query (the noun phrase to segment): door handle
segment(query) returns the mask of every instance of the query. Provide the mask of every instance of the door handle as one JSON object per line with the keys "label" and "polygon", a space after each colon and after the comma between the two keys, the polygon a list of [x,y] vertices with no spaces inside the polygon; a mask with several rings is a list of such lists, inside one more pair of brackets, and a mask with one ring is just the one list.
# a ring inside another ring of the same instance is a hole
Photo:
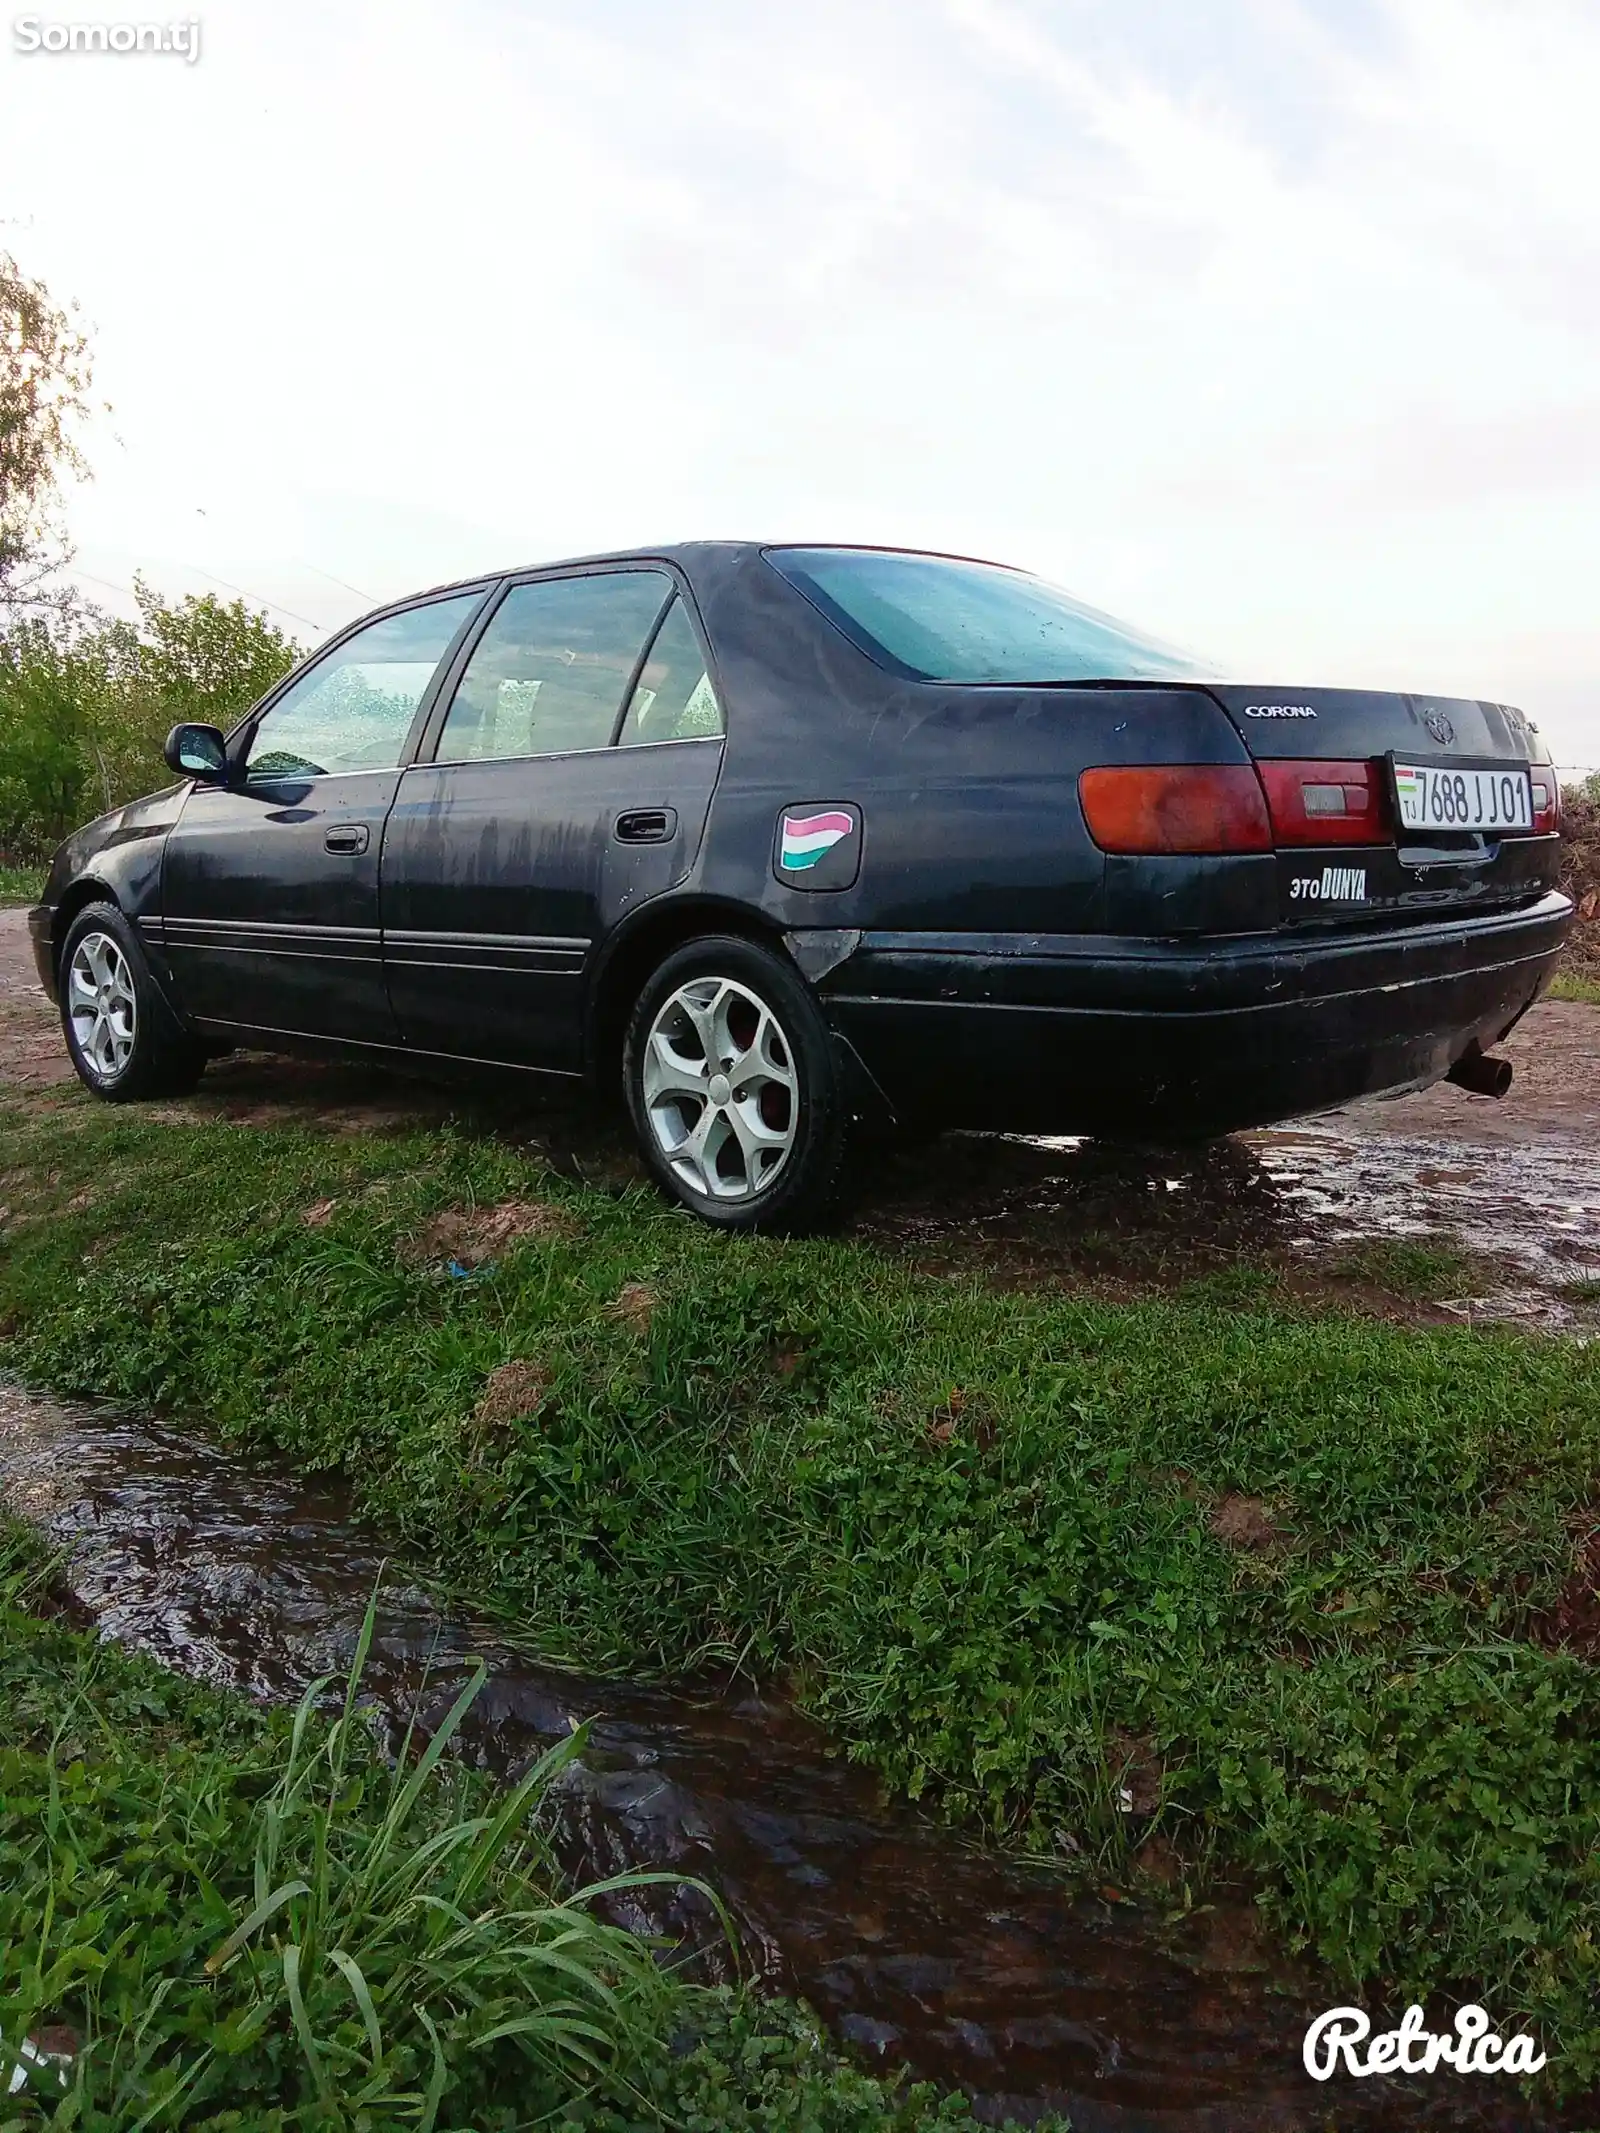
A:
{"label": "door handle", "polygon": [[621,815],[615,821],[614,833],[618,841],[635,844],[668,842],[675,836],[677,827],[677,812],[669,807],[632,810]]}
{"label": "door handle", "polygon": [[342,824],[329,829],[325,835],[324,848],[329,853],[361,854],[367,851],[370,839],[369,827],[365,824]]}

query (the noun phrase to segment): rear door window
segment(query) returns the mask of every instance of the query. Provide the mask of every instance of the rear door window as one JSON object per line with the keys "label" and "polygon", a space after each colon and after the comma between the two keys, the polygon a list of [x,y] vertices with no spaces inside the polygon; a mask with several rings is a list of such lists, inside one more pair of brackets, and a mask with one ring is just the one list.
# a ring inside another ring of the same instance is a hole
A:
{"label": "rear door window", "polygon": [[439,762],[483,761],[605,749],[613,739],[629,682],[659,616],[673,592],[673,581],[664,571],[639,568],[514,585],[495,610],[470,657],[450,707],[435,755]]}
{"label": "rear door window", "polygon": [[631,698],[619,740],[625,745],[718,737],[724,732],[723,713],[707,668],[706,655],[681,595],[675,598],[652,643]]}

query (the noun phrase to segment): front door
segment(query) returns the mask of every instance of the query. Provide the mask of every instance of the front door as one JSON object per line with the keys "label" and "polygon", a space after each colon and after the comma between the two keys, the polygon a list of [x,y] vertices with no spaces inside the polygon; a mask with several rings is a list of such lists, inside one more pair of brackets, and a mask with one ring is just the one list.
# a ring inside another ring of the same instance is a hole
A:
{"label": "front door", "polygon": [[420,1049],[569,1073],[581,1071],[583,979],[590,951],[625,909],[681,879],[694,857],[720,760],[721,720],[696,629],[665,570],[634,566],[513,584],[487,622],[448,706],[437,712],[434,757],[405,771],[386,832],[381,883],[385,957],[392,1005],[406,1040]]}
{"label": "front door", "polygon": [[168,957],[182,1005],[202,1025],[380,1043],[398,1041],[382,978],[377,875],[383,833],[407,739],[440,661],[483,597],[476,592],[426,603],[383,618],[342,640],[269,704],[230,785],[195,784],[168,839],[163,865],[162,912]]}

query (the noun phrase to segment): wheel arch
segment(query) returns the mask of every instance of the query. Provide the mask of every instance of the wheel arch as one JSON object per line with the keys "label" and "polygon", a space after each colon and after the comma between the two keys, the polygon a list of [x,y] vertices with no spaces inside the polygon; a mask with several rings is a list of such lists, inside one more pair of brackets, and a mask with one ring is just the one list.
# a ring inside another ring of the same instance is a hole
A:
{"label": "wheel arch", "polygon": [[50,944],[58,998],[61,990],[64,950],[70,930],[84,910],[97,903],[109,904],[132,930],[158,1001],[175,1030],[192,1036],[192,1027],[177,1000],[170,970],[159,950],[154,950],[141,931],[138,915],[118,893],[114,883],[101,876],[86,876],[74,879],[55,906]]}
{"label": "wheel arch", "polygon": [[113,887],[99,877],[89,876],[74,880],[63,893],[55,909],[51,935],[51,953],[59,986],[62,959],[68,934],[80,913],[92,903],[109,903],[126,918],[128,914],[124,911]]}
{"label": "wheel arch", "polygon": [[648,904],[619,926],[604,948],[591,979],[586,1013],[584,1054],[586,1075],[597,1090],[607,1092],[617,1077],[629,1013],[650,974],[672,951],[706,935],[733,935],[786,956],[781,927],[749,906],[711,896],[694,895]]}

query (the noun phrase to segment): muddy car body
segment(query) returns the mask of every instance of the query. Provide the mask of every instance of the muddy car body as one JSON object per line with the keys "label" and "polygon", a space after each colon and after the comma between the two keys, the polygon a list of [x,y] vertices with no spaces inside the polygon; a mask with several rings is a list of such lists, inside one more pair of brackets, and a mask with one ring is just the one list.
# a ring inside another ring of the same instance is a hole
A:
{"label": "muddy car body", "polygon": [[[180,784],[94,822],[63,845],[30,925],[83,1078],[111,1097],[172,1084],[230,1045],[333,1047],[382,1061],[508,1067],[552,1085],[623,1082],[646,1155],[666,1186],[709,1219],[740,1225],[804,1219],[834,1193],[851,1124],[971,1127],[1169,1138],[1213,1135],[1474,1068],[1543,989],[1571,915],[1556,884],[1558,795],[1546,748],[1518,710],[1495,703],[1376,692],[1226,684],[1017,572],[904,552],[705,543],[561,564],[436,590],[357,623],[266,697],[228,737],[179,728],[168,747]],[[86,910],[108,918],[99,959],[78,955]]]}

